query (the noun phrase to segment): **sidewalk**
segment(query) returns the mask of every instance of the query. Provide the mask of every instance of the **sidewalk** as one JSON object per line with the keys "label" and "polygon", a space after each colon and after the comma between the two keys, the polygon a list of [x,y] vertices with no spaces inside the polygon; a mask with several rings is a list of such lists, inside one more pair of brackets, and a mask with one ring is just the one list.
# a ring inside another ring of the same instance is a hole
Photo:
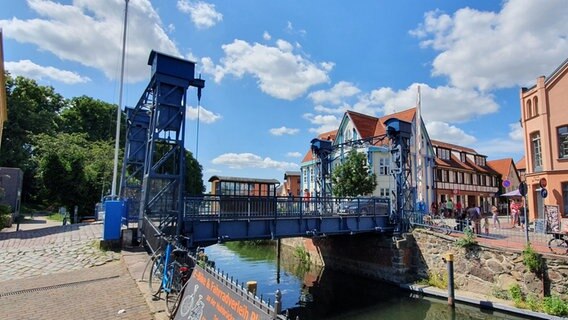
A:
{"label": "sidewalk", "polygon": [[[101,250],[98,246],[102,236],[102,223],[85,223],[62,226],[60,222],[51,222],[40,216],[24,221],[20,226],[20,232],[12,229],[0,231],[0,309],[3,317],[11,319],[90,319],[94,320],[113,319],[145,320],[160,319],[154,316],[136,280],[129,271],[136,263],[127,264],[121,253]],[[144,253],[139,256],[140,261],[144,260]]]}

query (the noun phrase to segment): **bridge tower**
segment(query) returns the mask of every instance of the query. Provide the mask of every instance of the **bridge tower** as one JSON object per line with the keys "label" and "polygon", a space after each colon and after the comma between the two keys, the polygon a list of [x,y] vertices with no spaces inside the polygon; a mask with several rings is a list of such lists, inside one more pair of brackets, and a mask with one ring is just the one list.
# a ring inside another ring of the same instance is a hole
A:
{"label": "bridge tower", "polygon": [[414,207],[416,195],[416,189],[413,182],[412,161],[410,150],[412,131],[412,124],[392,117],[385,122],[387,129],[387,135],[390,141],[391,157],[392,157],[391,166],[391,174],[394,176],[396,184],[396,201],[393,209],[391,213],[391,221],[395,226],[395,233],[402,233],[407,231],[409,226],[408,215],[414,211]]}
{"label": "bridge tower", "polygon": [[151,66],[151,79],[135,108],[127,108],[128,127],[121,184],[121,197],[127,201],[131,211],[138,210],[138,227],[143,234],[157,231],[180,234],[181,222],[183,211],[185,164],[185,125],[187,90],[190,86],[197,88],[199,98],[205,81],[194,77],[195,63],[152,50],[147,64]]}

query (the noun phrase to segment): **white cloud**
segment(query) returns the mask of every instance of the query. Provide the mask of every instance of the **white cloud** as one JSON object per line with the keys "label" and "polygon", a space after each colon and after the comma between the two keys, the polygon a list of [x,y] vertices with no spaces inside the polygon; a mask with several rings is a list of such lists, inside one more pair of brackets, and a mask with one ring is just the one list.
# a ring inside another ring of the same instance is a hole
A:
{"label": "white cloud", "polygon": [[307,31],[303,29],[297,29],[293,26],[292,22],[288,21],[287,22],[286,28],[285,30],[291,34],[298,34],[302,36],[305,36],[307,33]]}
{"label": "white cloud", "polygon": [[288,128],[284,126],[283,126],[279,128],[272,128],[268,131],[273,135],[277,136],[286,135],[293,135],[298,133],[299,131],[299,129],[295,128]]}
{"label": "white cloud", "polygon": [[[213,123],[221,119],[223,117],[219,114],[217,114],[200,106],[199,113],[199,118],[201,123],[206,123],[208,124]],[[196,120],[198,117],[198,111],[197,107],[189,107],[186,113],[188,118],[192,120]]]}
{"label": "white cloud", "polygon": [[525,0],[510,0],[504,2],[500,12],[481,11],[469,8],[458,9],[452,16],[438,11],[432,11],[425,14],[424,22],[410,33],[424,40],[420,44],[440,52],[433,62],[433,74],[448,76],[452,85],[462,88],[477,88],[481,90],[488,90],[526,85],[535,81],[536,77],[553,71],[566,57],[568,50],[568,5],[562,0],[539,1]]}
{"label": "white cloud", "polygon": [[461,129],[443,122],[433,121],[425,124],[429,135],[431,139],[438,140],[444,142],[463,146],[467,146],[473,144],[478,140],[474,137],[466,133]]}
{"label": "white cloud", "polygon": [[355,86],[350,82],[340,81],[333,86],[330,90],[320,90],[310,93],[308,97],[312,100],[314,104],[318,104],[329,103],[336,105],[341,103],[344,99],[355,95],[360,93],[360,89]]}
{"label": "white cloud", "polygon": [[517,122],[509,124],[510,133],[509,131],[509,138],[514,141],[523,143],[524,139],[524,134],[523,129],[520,124],[520,122]]}
{"label": "white cloud", "polygon": [[267,41],[271,40],[271,35],[266,31],[264,31],[263,35],[263,39]]}
{"label": "white cloud", "polygon": [[257,155],[250,153],[227,153],[223,154],[212,160],[212,164],[222,165],[226,165],[230,168],[236,169],[249,168],[277,169],[282,170],[294,169],[298,168],[298,164],[290,162],[284,162],[273,160],[269,157],[263,158]]}
{"label": "white cloud", "polygon": [[[497,112],[499,107],[491,95],[488,95],[475,90],[468,90],[445,86],[441,86],[433,88],[425,84],[420,84],[414,83],[406,89],[395,91],[390,88],[381,88],[372,91],[367,98],[368,101],[359,102],[355,107],[361,109],[364,107],[381,106],[385,114],[389,114],[416,106],[417,96],[417,86],[420,85],[421,91],[421,97],[422,117],[425,122],[433,121],[452,122],[466,122],[477,117]],[[359,103],[362,107],[356,107]]]}
{"label": "white cloud", "polygon": [[216,5],[201,1],[178,0],[177,7],[181,12],[185,13],[189,13],[192,21],[196,27],[200,29],[204,29],[209,28],[215,25],[223,19],[223,15],[215,10],[215,6]]}
{"label": "white cloud", "polygon": [[486,155],[491,155],[492,159],[508,158],[512,157],[517,158],[521,157],[524,153],[524,147],[523,142],[513,140],[501,139],[494,139],[487,141],[480,141],[475,145],[473,146],[476,151],[481,154]]}
{"label": "white cloud", "polygon": [[74,72],[55,68],[50,66],[40,66],[29,60],[21,60],[16,62],[6,62],[5,69],[13,75],[19,75],[38,80],[48,79],[69,84],[85,83],[91,81],[91,79],[80,75]]}
{"label": "white cloud", "polygon": [[299,152],[288,152],[286,155],[287,157],[298,158],[302,157],[302,154]]}
{"label": "white cloud", "polygon": [[223,171],[216,169],[212,168],[208,168],[204,170],[204,173],[213,174],[217,174],[222,172]]}
{"label": "white cloud", "polygon": [[316,115],[308,113],[302,116],[309,121],[314,125],[319,126],[316,128],[310,128],[308,131],[313,132],[318,134],[330,131],[337,130],[340,124],[341,119],[333,115]]}
{"label": "white cloud", "polygon": [[220,82],[225,75],[229,74],[240,78],[247,74],[257,78],[260,89],[271,96],[282,99],[293,100],[304,94],[311,86],[329,81],[328,73],[333,67],[333,63],[326,63],[319,66],[300,55],[293,54],[285,44],[281,43],[279,47],[271,47],[256,43],[252,44],[245,41],[236,39],[231,43],[222,46],[225,55],[221,60],[221,64],[215,65],[209,57],[201,59],[204,72],[213,75],[216,82]]}
{"label": "white cloud", "polygon": [[[72,5],[67,5],[45,0],[28,0],[28,5],[40,18],[24,20],[15,17],[9,20],[0,20],[0,25],[4,30],[4,35],[22,43],[30,43],[38,46],[40,50],[47,51],[64,60],[74,61],[86,66],[101,70],[110,79],[118,78],[120,54],[122,49],[122,35],[124,8],[124,0],[93,1],[75,0]],[[147,61],[149,53],[152,49],[173,55],[180,56],[179,51],[167,35],[159,16],[152,6],[149,0],[137,0],[129,3],[127,66],[126,81],[135,81],[147,79],[148,75]]]}

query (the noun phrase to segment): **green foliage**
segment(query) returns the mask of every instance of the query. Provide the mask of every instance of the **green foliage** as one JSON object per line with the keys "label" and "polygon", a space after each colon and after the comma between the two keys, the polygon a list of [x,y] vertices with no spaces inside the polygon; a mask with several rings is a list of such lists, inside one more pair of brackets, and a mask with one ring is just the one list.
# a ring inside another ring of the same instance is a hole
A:
{"label": "green foliage", "polygon": [[[109,103],[86,96],[81,96],[70,99],[66,108],[61,112],[62,124],[62,131],[66,133],[81,133],[85,134],[88,141],[113,141],[115,137],[116,125],[116,118],[117,106]],[[124,133],[126,129],[126,122],[124,118],[122,122],[121,132]]]}
{"label": "green foliage", "polygon": [[475,239],[475,235],[471,229],[472,228],[466,228],[464,231],[464,236],[458,239],[455,243],[458,247],[467,248],[469,248],[478,244],[478,243]]}
{"label": "green foliage", "polygon": [[523,263],[527,268],[530,271],[534,273],[539,273],[542,271],[543,263],[541,256],[541,255],[536,252],[529,243],[525,246],[525,247],[522,253],[523,257]]}
{"label": "green foliage", "polygon": [[427,284],[434,287],[442,289],[444,289],[448,287],[448,278],[447,273],[441,272],[437,272],[429,271],[428,275]]}
{"label": "green foliage", "polygon": [[503,290],[499,285],[497,285],[492,288],[492,295],[497,298],[499,299],[508,300],[509,298],[509,296],[507,290]]}
{"label": "green foliage", "polygon": [[376,175],[372,173],[368,166],[366,157],[364,153],[358,152],[352,149],[349,153],[345,161],[334,168],[332,175],[333,191],[334,196],[340,197],[353,196],[357,196],[371,194],[377,186]]}
{"label": "green foliage", "polygon": [[11,217],[9,214],[0,214],[0,231],[3,228],[8,227]]}
{"label": "green foliage", "polygon": [[557,316],[567,316],[568,314],[568,303],[565,301],[556,296],[551,296],[549,297],[545,297],[542,302],[542,309],[545,313]]}
{"label": "green foliage", "polygon": [[310,255],[304,247],[298,246],[296,248],[295,246],[294,256],[299,259],[301,265],[311,265]]}
{"label": "green foliage", "polygon": [[524,296],[521,288],[519,284],[513,284],[509,289],[509,295],[512,300],[516,303],[518,303],[524,300]]}
{"label": "green foliage", "polygon": [[186,193],[190,195],[201,195],[205,191],[205,187],[203,181],[202,167],[196,159],[195,159],[190,151],[186,150],[185,152],[186,162],[185,179],[185,183]]}
{"label": "green foliage", "polygon": [[542,312],[552,315],[557,316],[568,316],[568,302],[563,300],[557,296],[553,296],[545,297],[542,299],[532,294],[525,296],[522,290],[518,284],[513,284],[509,289],[509,293],[510,299],[514,301],[516,307],[520,308],[529,309],[533,311]]}
{"label": "green foliage", "polygon": [[0,215],[6,215],[11,213],[11,207],[8,205],[0,204]]}

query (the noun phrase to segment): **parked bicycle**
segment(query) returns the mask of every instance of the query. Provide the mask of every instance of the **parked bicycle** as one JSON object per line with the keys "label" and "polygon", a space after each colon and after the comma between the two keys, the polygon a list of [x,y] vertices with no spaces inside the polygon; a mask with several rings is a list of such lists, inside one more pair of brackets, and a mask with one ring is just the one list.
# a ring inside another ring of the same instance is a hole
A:
{"label": "parked bicycle", "polygon": [[428,229],[448,235],[452,233],[452,229],[445,221],[444,217],[441,215],[431,214],[433,215],[425,215],[423,220]]}
{"label": "parked bicycle", "polygon": [[548,243],[548,247],[550,251],[556,254],[564,254],[562,255],[568,254],[568,234],[562,233],[549,233],[552,235],[552,239],[550,239]]}
{"label": "parked bicycle", "polygon": [[191,269],[187,264],[179,262],[187,257],[187,251],[176,246],[178,242],[179,238],[186,238],[182,236],[171,236],[162,234],[157,236],[165,240],[166,245],[164,250],[159,250],[152,256],[151,261],[152,264],[149,272],[148,283],[150,291],[153,295],[153,299],[159,299],[162,292],[165,292],[166,311],[170,314],[175,308],[175,303],[179,294],[181,293],[182,288],[189,278],[191,274]]}

